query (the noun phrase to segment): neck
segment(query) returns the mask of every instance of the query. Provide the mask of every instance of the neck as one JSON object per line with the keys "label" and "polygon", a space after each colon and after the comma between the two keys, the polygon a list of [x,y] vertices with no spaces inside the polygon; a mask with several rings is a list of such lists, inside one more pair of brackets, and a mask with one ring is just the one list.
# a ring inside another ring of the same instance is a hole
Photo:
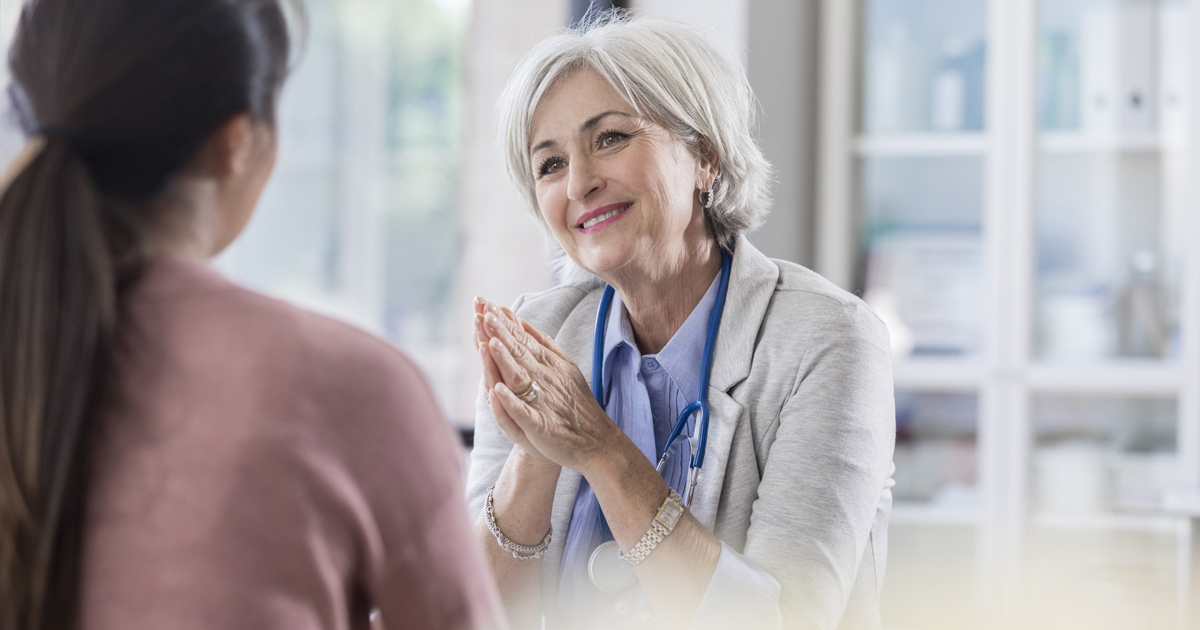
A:
{"label": "neck", "polygon": [[630,321],[638,347],[643,354],[657,354],[680,328],[703,297],[722,267],[721,251],[714,239],[710,236],[701,242],[687,248],[677,260],[655,270],[626,270],[610,282],[619,294],[629,313]]}
{"label": "neck", "polygon": [[216,194],[208,182],[184,176],[180,178],[154,202],[151,214],[160,218],[158,224],[152,228],[148,245],[152,256],[166,256],[203,261],[208,260],[214,253],[219,216]]}

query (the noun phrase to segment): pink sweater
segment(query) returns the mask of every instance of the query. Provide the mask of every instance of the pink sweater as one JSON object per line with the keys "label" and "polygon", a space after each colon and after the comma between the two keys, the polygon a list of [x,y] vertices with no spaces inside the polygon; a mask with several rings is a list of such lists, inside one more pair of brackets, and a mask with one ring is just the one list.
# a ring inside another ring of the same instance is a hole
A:
{"label": "pink sweater", "polygon": [[370,335],[232,285],[200,263],[168,258],[154,263],[124,301],[112,407],[100,423],[94,444],[83,561],[82,627],[88,630],[278,629],[301,630],[367,628],[370,609],[378,606],[388,629],[495,628],[499,605],[481,552],[475,546],[464,505],[456,446],[419,371],[404,355]]}

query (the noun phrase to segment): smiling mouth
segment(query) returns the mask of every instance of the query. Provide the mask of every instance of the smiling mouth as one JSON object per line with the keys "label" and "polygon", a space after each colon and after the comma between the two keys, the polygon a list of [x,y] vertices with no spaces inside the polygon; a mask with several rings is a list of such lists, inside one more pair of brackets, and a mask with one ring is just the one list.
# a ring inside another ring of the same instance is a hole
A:
{"label": "smiling mouth", "polygon": [[630,208],[633,204],[629,203],[611,210],[607,212],[588,219],[575,227],[585,230],[595,226],[624,212]]}

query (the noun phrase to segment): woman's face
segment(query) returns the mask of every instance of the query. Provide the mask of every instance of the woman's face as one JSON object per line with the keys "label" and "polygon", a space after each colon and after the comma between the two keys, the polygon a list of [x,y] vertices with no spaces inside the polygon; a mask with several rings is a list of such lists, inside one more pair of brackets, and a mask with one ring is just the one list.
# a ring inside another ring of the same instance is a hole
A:
{"label": "woman's face", "polygon": [[533,115],[531,134],[531,165],[540,212],[566,253],[580,266],[606,280],[628,273],[667,276],[688,261],[688,248],[710,239],[697,193],[709,187],[716,170],[663,127],[635,116],[626,101],[594,70],[584,69],[565,77],[542,98]]}

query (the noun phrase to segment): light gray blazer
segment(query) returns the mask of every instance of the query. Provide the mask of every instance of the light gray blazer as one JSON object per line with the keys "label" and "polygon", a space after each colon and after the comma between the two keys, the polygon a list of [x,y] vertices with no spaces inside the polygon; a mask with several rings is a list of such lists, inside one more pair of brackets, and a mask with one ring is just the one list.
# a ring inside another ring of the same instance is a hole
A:
{"label": "light gray blazer", "polygon": [[[787,628],[879,628],[879,594],[885,569],[895,426],[889,340],[885,325],[859,300],[802,266],[766,258],[743,237],[736,245],[726,306],[716,346],[709,394],[710,424],[707,453],[690,510],[724,543],[722,554],[743,554],[748,566],[768,574],[769,586],[746,584],[761,591],[772,611],[736,611],[718,601],[747,603],[755,597],[729,598],[741,578],[717,575],[692,627],[746,627],[745,619],[773,619],[768,625]],[[593,332],[602,284],[569,284],[518,299],[514,307],[517,314],[556,339],[590,381]],[[482,398],[477,404],[476,430],[467,490],[472,514],[481,511],[487,488],[495,483],[513,445],[503,437]],[[543,608],[548,628],[566,627],[555,609],[563,548],[581,475],[564,468],[558,483],[551,516],[555,534],[543,564]]]}

